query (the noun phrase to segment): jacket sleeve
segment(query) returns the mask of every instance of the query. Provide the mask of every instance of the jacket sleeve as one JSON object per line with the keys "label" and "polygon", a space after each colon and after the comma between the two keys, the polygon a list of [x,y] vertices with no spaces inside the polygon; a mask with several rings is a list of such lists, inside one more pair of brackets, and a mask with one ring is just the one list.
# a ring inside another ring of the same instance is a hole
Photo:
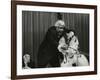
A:
{"label": "jacket sleeve", "polygon": [[56,47],[58,46],[57,36],[54,31],[53,31],[49,29],[47,32],[46,37],[49,43]]}

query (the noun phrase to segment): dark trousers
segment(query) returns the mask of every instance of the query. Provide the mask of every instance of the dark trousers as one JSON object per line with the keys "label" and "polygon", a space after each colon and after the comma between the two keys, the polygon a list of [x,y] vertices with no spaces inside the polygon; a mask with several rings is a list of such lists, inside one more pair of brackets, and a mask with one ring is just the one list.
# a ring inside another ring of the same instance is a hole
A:
{"label": "dark trousers", "polygon": [[48,62],[44,64],[40,64],[39,62],[38,67],[39,68],[46,68],[49,63],[50,68],[51,67],[60,67],[60,64],[63,59],[63,55],[61,53],[57,53],[56,55],[51,58]]}
{"label": "dark trousers", "polygon": [[52,67],[60,67],[60,63],[59,58],[58,56],[54,56],[49,62],[49,63],[51,66]]}

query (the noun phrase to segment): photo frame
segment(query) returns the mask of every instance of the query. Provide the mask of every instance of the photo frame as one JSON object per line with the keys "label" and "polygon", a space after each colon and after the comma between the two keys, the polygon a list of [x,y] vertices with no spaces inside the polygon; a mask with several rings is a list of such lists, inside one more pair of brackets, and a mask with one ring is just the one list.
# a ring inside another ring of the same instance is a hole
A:
{"label": "photo frame", "polygon": [[[55,77],[67,76],[90,75],[97,74],[97,6],[95,5],[91,5],[73,4],[55,3],[41,2],[23,1],[11,1],[11,78],[12,80],[17,79],[23,79],[36,78]],[[39,48],[39,46],[43,39],[49,27],[42,27],[45,26],[50,26],[55,24],[56,18],[55,18],[57,13],[59,13],[63,14],[63,18],[65,22],[65,27],[66,25],[68,29],[75,29],[76,33],[79,37],[80,47],[82,48],[79,50],[87,51],[88,53],[89,66],[75,67],[60,67],[54,68],[56,67],[44,68],[39,68],[35,67],[31,69],[24,69],[22,68],[23,64],[23,54],[29,52],[31,57],[35,63],[33,64],[37,65],[37,54],[35,50]],[[38,38],[38,37],[40,33],[40,38]],[[36,48],[36,45],[38,45],[38,48]],[[31,44],[31,48],[29,47]],[[41,22],[42,20],[44,22]],[[39,42],[34,42],[37,41]],[[35,45],[35,49],[34,47]],[[41,21],[40,20],[41,18]],[[83,39],[85,40],[82,40]]]}

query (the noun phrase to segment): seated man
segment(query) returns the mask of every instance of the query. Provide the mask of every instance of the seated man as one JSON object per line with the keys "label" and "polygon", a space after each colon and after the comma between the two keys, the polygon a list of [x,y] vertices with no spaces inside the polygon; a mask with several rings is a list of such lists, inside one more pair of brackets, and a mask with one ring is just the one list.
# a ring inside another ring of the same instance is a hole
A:
{"label": "seated man", "polygon": [[[60,39],[58,48],[59,52],[61,52],[63,54],[64,58],[62,62],[61,63],[61,67],[65,66],[69,67],[67,66],[87,66],[88,64],[88,60],[86,58],[83,54],[79,54],[78,47],[79,49],[78,45],[79,47],[79,42],[76,36],[75,36],[73,31],[72,30],[68,30],[70,31],[68,32]],[[67,35],[67,39],[66,37]]]}

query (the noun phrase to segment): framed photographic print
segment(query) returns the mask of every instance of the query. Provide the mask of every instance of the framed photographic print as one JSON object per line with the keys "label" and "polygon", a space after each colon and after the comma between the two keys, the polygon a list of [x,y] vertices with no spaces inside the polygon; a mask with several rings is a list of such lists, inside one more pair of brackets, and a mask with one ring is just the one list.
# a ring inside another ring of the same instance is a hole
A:
{"label": "framed photographic print", "polygon": [[49,77],[74,76],[77,75],[88,75],[97,74],[97,6],[95,5],[89,5],[73,4],[53,3],[41,2],[21,1],[11,1],[11,76],[12,80],[17,79],[40,78]]}

